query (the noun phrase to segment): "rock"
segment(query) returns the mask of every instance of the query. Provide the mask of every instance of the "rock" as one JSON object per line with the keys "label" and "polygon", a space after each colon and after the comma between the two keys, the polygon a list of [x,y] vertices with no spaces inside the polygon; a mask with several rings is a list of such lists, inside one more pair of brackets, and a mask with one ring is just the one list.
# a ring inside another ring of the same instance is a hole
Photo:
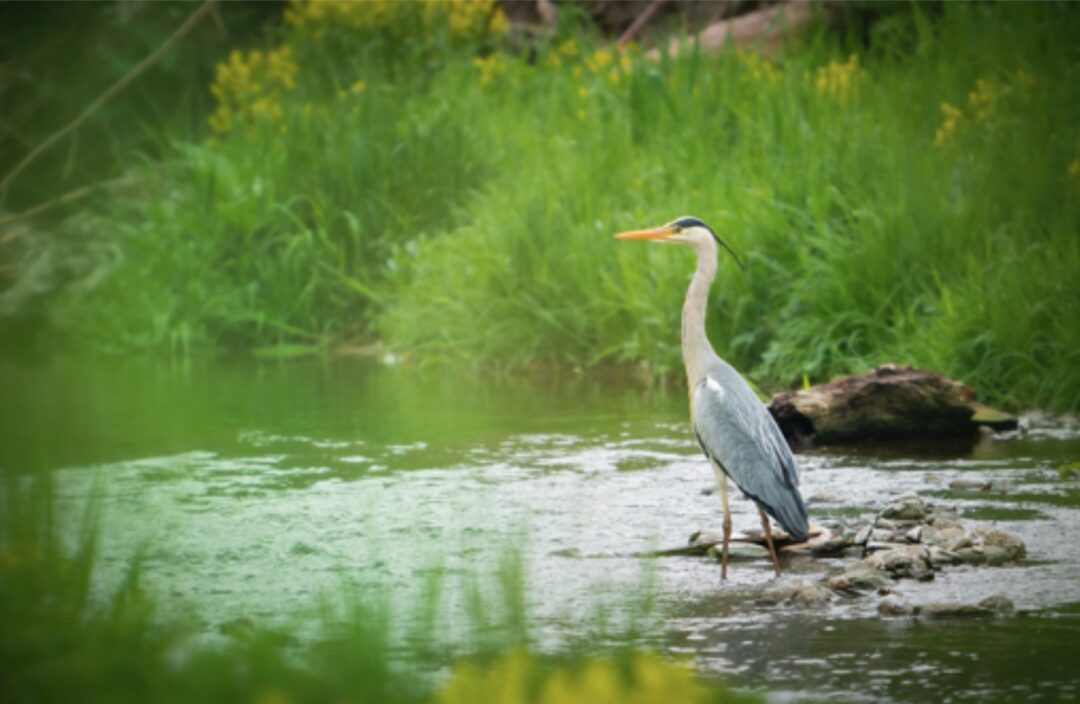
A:
{"label": "rock", "polygon": [[1008,598],[1000,593],[986,598],[979,602],[979,606],[999,614],[1011,613],[1014,609],[1014,603]]}
{"label": "rock", "polygon": [[921,542],[922,533],[923,529],[922,526],[916,526],[916,527],[907,532],[904,537],[908,542],[913,543],[917,543]]}
{"label": "rock", "polygon": [[897,577],[912,577],[921,579],[932,578],[932,567],[928,550],[924,546],[916,545],[909,545],[876,552],[866,558],[862,561],[875,569],[885,571]]}
{"label": "rock", "polygon": [[880,517],[875,520],[874,527],[882,530],[892,532],[897,530],[898,526],[893,522],[885,518]]}
{"label": "rock", "polygon": [[965,530],[960,524],[952,520],[935,517],[933,523],[924,527],[921,536],[921,542],[933,545],[943,545],[957,541],[965,536]]}
{"label": "rock", "polygon": [[993,566],[999,566],[1007,563],[1013,560],[1008,551],[1002,547],[994,545],[988,545],[981,548],[987,564]]}
{"label": "rock", "polygon": [[972,531],[971,538],[973,544],[986,548],[990,547],[999,548],[1005,552],[1008,561],[1018,560],[1026,556],[1026,546],[1020,539],[997,528],[982,526]]}
{"label": "rock", "polygon": [[895,534],[893,531],[876,528],[871,533],[870,538],[870,542],[879,543],[887,543],[896,542],[895,538]]}
{"label": "rock", "polygon": [[952,565],[961,563],[962,561],[959,556],[952,552],[935,545],[928,548],[929,555],[931,566],[936,568],[945,565]]}
{"label": "rock", "polygon": [[993,482],[981,480],[969,479],[957,479],[949,483],[949,490],[956,492],[988,492],[992,490],[993,486]]}
{"label": "rock", "polygon": [[892,594],[884,598],[879,602],[878,609],[879,614],[883,616],[890,617],[909,616],[914,613],[914,607],[901,599],[898,595]]}
{"label": "rock", "polygon": [[908,495],[901,498],[888,506],[882,511],[881,516],[888,519],[911,521],[921,521],[927,516],[927,508],[920,497],[913,495]]}
{"label": "rock", "polygon": [[886,584],[886,577],[879,571],[864,562],[860,561],[848,566],[843,572],[826,580],[826,586],[835,591],[863,591],[867,592],[876,590]]}
{"label": "rock", "polygon": [[818,557],[823,557],[839,555],[850,546],[848,539],[841,535],[833,533],[833,534],[809,541],[811,555]]}
{"label": "rock", "polygon": [[831,592],[824,586],[817,582],[803,579],[798,581],[778,584],[769,587],[762,591],[757,603],[765,605],[788,604],[803,607],[816,607],[827,603],[831,597]]}
{"label": "rock", "polygon": [[856,534],[853,541],[853,544],[858,545],[866,545],[870,537],[873,530],[873,525],[867,525],[860,529]]}
{"label": "rock", "polygon": [[908,545],[902,542],[893,542],[868,542],[865,547],[866,552],[870,553],[905,547]]}
{"label": "rock", "polygon": [[976,565],[984,564],[986,561],[986,557],[982,550],[974,547],[964,547],[953,551],[960,561],[967,564]]}
{"label": "rock", "polygon": [[959,603],[934,602],[917,606],[915,612],[919,618],[935,620],[936,619],[952,619],[979,618],[993,616],[996,612],[986,607],[980,605]]}
{"label": "rock", "polygon": [[814,495],[805,500],[807,505],[830,504],[841,504],[846,502],[842,497],[832,494],[821,492]]}

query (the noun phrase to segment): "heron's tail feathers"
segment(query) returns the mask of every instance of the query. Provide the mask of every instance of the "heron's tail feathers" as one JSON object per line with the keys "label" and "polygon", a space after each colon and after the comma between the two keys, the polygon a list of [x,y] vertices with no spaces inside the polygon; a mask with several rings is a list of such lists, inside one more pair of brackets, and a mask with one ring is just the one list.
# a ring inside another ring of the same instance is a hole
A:
{"label": "heron's tail feathers", "polygon": [[807,512],[801,496],[797,490],[793,490],[785,495],[775,506],[765,505],[758,501],[762,509],[769,515],[797,542],[804,542],[808,539],[809,524]]}

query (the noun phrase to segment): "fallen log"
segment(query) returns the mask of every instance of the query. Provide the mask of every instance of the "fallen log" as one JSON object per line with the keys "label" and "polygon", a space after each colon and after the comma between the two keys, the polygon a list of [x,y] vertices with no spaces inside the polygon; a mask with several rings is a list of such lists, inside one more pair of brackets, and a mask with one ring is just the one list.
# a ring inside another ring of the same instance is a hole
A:
{"label": "fallen log", "polygon": [[997,431],[1015,429],[1019,423],[1015,417],[977,403],[970,388],[941,374],[888,363],[863,374],[838,377],[825,384],[774,395],[767,406],[788,440],[793,445],[848,443],[869,440],[891,440],[921,438],[944,438],[974,436],[982,425]]}

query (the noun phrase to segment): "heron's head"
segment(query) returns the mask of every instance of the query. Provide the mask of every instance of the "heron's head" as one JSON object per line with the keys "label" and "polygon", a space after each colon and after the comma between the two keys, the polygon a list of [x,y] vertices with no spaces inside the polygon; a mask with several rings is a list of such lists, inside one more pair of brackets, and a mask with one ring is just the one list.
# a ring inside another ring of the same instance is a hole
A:
{"label": "heron's head", "polygon": [[732,249],[713,232],[711,228],[698,218],[690,216],[683,216],[664,225],[652,228],[619,233],[613,236],[622,239],[638,239],[651,240],[666,243],[676,243],[689,244],[698,250],[701,245],[715,243],[725,248],[735,259],[742,269],[742,263]]}

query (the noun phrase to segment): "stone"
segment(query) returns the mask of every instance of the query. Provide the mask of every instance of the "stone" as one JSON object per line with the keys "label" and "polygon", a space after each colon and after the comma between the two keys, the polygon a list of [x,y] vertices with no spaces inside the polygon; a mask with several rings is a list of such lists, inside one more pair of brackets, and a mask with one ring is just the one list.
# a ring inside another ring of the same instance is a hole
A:
{"label": "stone", "polygon": [[942,602],[934,602],[916,606],[915,613],[919,618],[932,620],[939,619],[950,619],[983,618],[994,615],[996,612],[984,606],[973,604]]}
{"label": "stone", "polygon": [[962,562],[959,556],[955,553],[935,545],[928,548],[929,555],[931,566],[936,568],[945,565],[954,565]]}
{"label": "stone", "polygon": [[973,544],[982,546],[999,548],[1005,552],[1009,561],[1021,559],[1026,556],[1026,546],[1020,539],[1014,536],[994,527],[981,526],[972,532],[971,537]]}
{"label": "stone", "polygon": [[882,529],[878,528],[874,528],[871,533],[870,538],[870,542],[881,543],[887,543],[896,542],[895,537],[895,533],[891,530]]}
{"label": "stone", "polygon": [[880,517],[875,520],[874,527],[886,531],[895,531],[898,527],[895,522]]}
{"label": "stone", "polygon": [[831,504],[841,504],[845,502],[843,498],[836,495],[822,492],[820,492],[810,497],[806,500],[806,505]]}
{"label": "stone", "polygon": [[993,566],[999,566],[1007,563],[1013,560],[1008,551],[1003,547],[995,545],[988,545],[981,548],[987,564]]}
{"label": "stone", "polygon": [[960,561],[967,564],[976,565],[984,564],[986,561],[986,557],[982,550],[972,547],[964,547],[953,551]]}
{"label": "stone", "polygon": [[897,577],[912,577],[921,578],[927,574],[932,574],[929,552],[925,547],[916,545],[898,547],[873,553],[863,561],[875,569],[888,572]]}
{"label": "stone", "polygon": [[949,483],[949,490],[956,492],[990,492],[993,488],[993,482],[989,481],[974,479],[956,479]]}
{"label": "stone", "polygon": [[816,607],[827,603],[831,597],[831,592],[824,586],[817,582],[803,579],[796,581],[786,582],[771,586],[762,591],[758,601],[759,604],[767,605],[788,604],[803,607]]}
{"label": "stone", "polygon": [[881,600],[878,605],[878,611],[880,615],[890,617],[911,616],[914,612],[914,607],[906,602],[898,596],[894,594],[890,594]]}
{"label": "stone", "polygon": [[907,532],[904,536],[907,541],[911,543],[917,543],[921,542],[921,539],[923,530],[922,526],[917,526]]}
{"label": "stone", "polygon": [[886,577],[882,573],[864,562],[860,561],[847,566],[843,572],[830,578],[826,582],[827,587],[835,591],[874,591],[886,584]]}
{"label": "stone", "polygon": [[980,601],[978,605],[999,614],[1011,613],[1014,609],[1014,603],[1008,598],[1001,594],[995,594]]}
{"label": "stone", "polygon": [[943,545],[957,541],[965,536],[965,530],[961,525],[953,521],[946,519],[939,518],[931,524],[924,527],[921,536],[921,542],[933,545]]}
{"label": "stone", "polygon": [[866,525],[857,532],[853,541],[854,545],[866,545],[873,530],[873,525]]}
{"label": "stone", "polygon": [[850,544],[844,536],[833,534],[832,535],[821,539],[815,539],[810,542],[810,551],[813,556],[820,557],[834,556],[842,553]]}
{"label": "stone", "polygon": [[927,514],[927,508],[920,497],[913,495],[906,495],[895,502],[889,505],[882,511],[881,516],[887,519],[911,521],[919,521],[924,519]]}

